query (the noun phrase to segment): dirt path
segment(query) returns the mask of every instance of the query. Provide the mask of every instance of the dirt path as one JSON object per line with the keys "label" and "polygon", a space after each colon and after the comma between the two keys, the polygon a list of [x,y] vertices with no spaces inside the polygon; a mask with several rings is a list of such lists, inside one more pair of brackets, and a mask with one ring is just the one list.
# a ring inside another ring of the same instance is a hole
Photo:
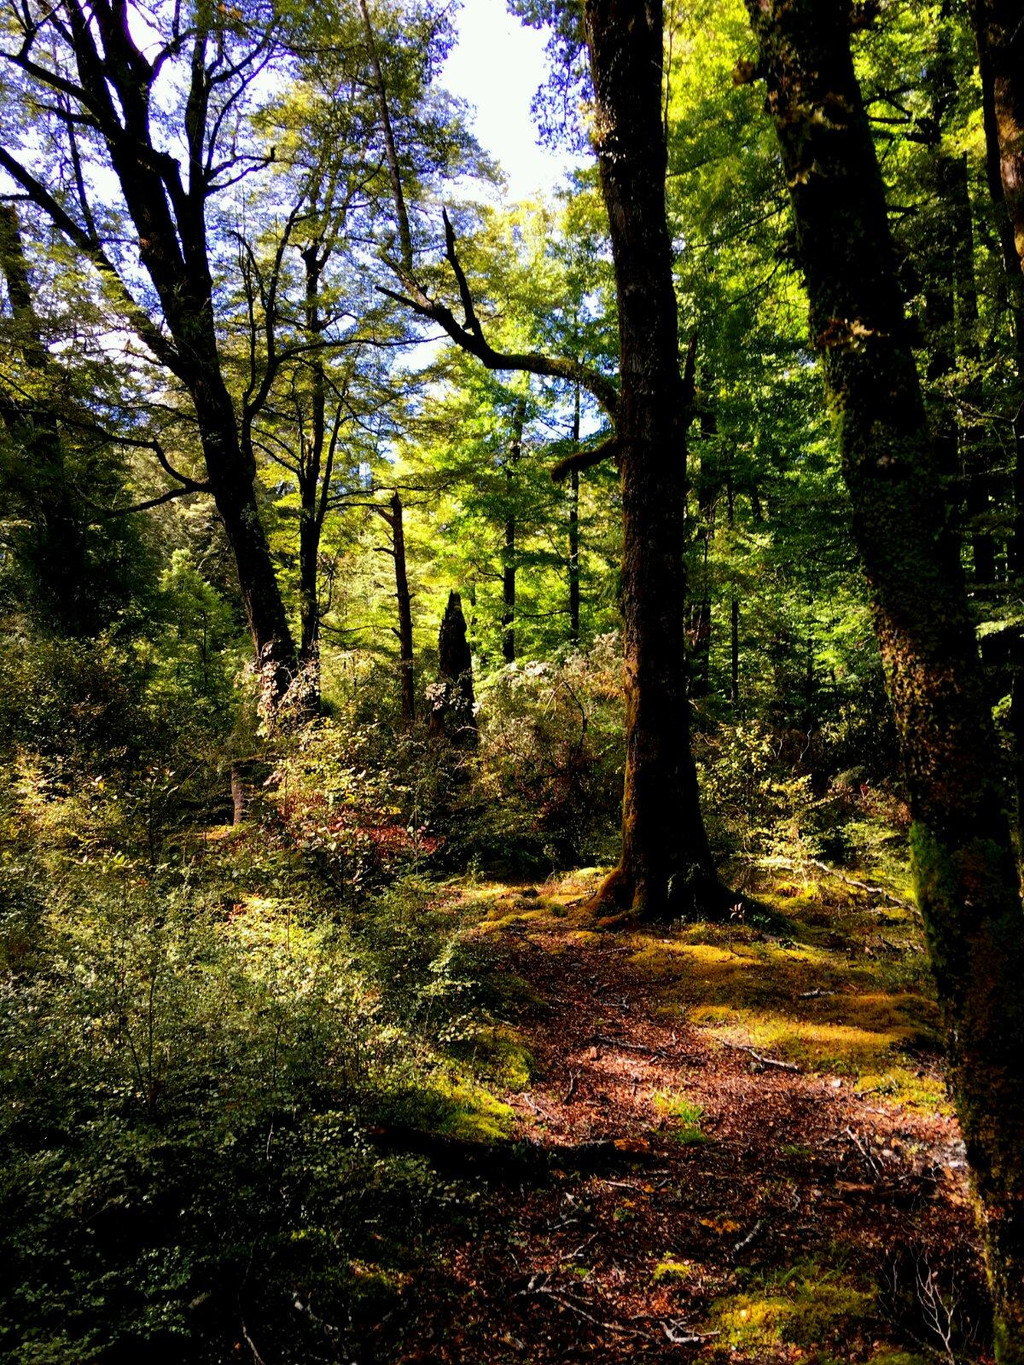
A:
{"label": "dirt path", "polygon": [[[744,1028],[721,1025],[722,1008],[707,1005],[711,969],[745,962],[743,979],[755,1008],[780,986],[779,966],[805,960],[828,986],[792,992],[795,1036],[845,1038],[861,1063],[867,1009],[916,999],[908,990],[881,993],[873,970],[860,965],[866,906],[846,908],[846,933],[819,933],[811,923],[804,943],[777,950],[776,939],[742,925],[703,944],[693,936],[640,937],[582,931],[560,908],[515,901],[525,912],[486,925],[488,949],[504,970],[528,983],[532,1001],[516,1022],[534,1058],[530,1088],[501,1096],[516,1112],[514,1138],[558,1148],[601,1142],[593,1174],[555,1158],[547,1178],[517,1178],[499,1170],[483,1182],[477,1234],[415,1295],[419,1309],[401,1361],[874,1361],[894,1365],[934,1358],[985,1359],[967,1338],[984,1329],[959,1138],[953,1118],[909,1101],[897,1084],[868,1086],[847,1075],[787,1060],[795,1045],[785,1032],[774,1050],[745,1041]],[[898,1076],[935,1077],[937,1057],[918,1041],[899,1055]]]}

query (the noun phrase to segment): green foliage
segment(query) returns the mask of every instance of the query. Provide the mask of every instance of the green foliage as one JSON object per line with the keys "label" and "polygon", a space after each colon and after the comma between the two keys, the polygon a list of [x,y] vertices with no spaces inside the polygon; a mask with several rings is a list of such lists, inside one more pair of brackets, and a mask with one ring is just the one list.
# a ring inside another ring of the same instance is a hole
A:
{"label": "green foliage", "polygon": [[[672,1131],[675,1139],[682,1144],[688,1146],[699,1145],[708,1141],[708,1136],[703,1130],[702,1123],[705,1116],[704,1107],[681,1094],[668,1093],[658,1098],[658,1105],[674,1124]],[[655,1279],[659,1278],[656,1270]]]}
{"label": "green foliage", "polygon": [[479,993],[450,921],[425,911],[426,892],[418,884],[396,891],[345,931],[297,860],[272,838],[254,834],[216,842],[178,866],[143,870],[122,857],[59,861],[49,856],[45,899],[23,890],[42,874],[39,849],[4,859],[0,879],[21,892],[6,904],[0,941],[4,953],[0,1043],[4,1096],[0,1132],[5,1158],[0,1193],[6,1273],[0,1296],[0,1354],[14,1362],[129,1358],[141,1351],[210,1362],[223,1360],[244,1329],[283,1360],[327,1360],[352,1349],[395,1298],[439,1230],[455,1218],[454,1192],[420,1159],[379,1154],[366,1134],[394,1121],[492,1139],[505,1131],[501,1108],[449,1059],[487,1020],[474,1006]]}
{"label": "green foliage", "polygon": [[517,812],[519,821],[533,830],[552,866],[588,865],[609,859],[619,810],[623,763],[621,676],[618,636],[600,637],[586,653],[574,654],[559,662],[527,664],[502,670],[480,685],[484,779],[491,791],[504,793],[502,818],[508,820]]}

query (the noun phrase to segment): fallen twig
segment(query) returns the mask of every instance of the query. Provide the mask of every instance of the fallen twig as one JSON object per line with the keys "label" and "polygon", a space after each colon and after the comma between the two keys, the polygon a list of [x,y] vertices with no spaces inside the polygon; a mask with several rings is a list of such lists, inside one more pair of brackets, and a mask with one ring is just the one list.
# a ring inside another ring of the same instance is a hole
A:
{"label": "fallen twig", "polygon": [[732,1255],[734,1259],[743,1251],[755,1241],[760,1234],[764,1226],[764,1219],[758,1219],[749,1233],[732,1248]]}
{"label": "fallen twig", "polygon": [[528,1094],[524,1093],[521,1097],[530,1109],[537,1115],[549,1121],[555,1121],[553,1115],[535,1102]]}
{"label": "fallen twig", "polygon": [[568,1087],[562,1099],[562,1103],[569,1103],[572,1099],[576,1089],[578,1077],[578,1072],[574,1071],[570,1071],[570,1079]]}
{"label": "fallen twig", "polygon": [[663,1048],[654,1048],[599,1034],[594,1034],[591,1039],[592,1043],[611,1047],[621,1050],[661,1057],[668,1056]]}
{"label": "fallen twig", "polygon": [[753,1047],[736,1043],[720,1038],[716,1040],[724,1047],[745,1052],[763,1066],[771,1067],[802,1075],[802,1068],[796,1064],[768,1057],[757,1052]]}
{"label": "fallen twig", "polygon": [[720,1336],[722,1332],[716,1331],[701,1333],[695,1331],[682,1323],[674,1323],[662,1321],[660,1325],[670,1343],[674,1345],[700,1345],[706,1340]]}
{"label": "fallen twig", "polygon": [[560,1260],[564,1262],[574,1260],[598,1238],[599,1232],[595,1232],[566,1256],[560,1257]]}
{"label": "fallen twig", "polygon": [[868,1149],[863,1142],[854,1132],[851,1127],[845,1127],[844,1132],[845,1136],[853,1143],[873,1174],[878,1175],[880,1168]]}
{"label": "fallen twig", "polygon": [[254,1365],[266,1365],[256,1346],[248,1332],[244,1319],[241,1322],[241,1330],[243,1338],[251,1350],[254,1362]]}

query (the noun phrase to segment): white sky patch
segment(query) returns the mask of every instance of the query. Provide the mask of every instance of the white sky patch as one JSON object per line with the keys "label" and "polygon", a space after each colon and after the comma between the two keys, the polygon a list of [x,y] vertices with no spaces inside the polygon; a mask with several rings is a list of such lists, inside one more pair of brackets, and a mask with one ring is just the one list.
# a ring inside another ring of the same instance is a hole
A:
{"label": "white sky patch", "polygon": [[567,154],[553,153],[539,147],[530,106],[534,94],[545,79],[545,33],[525,26],[506,11],[504,0],[464,0],[457,18],[458,42],[444,66],[440,80],[449,90],[470,102],[477,109],[473,127],[479,142],[495,159],[508,177],[507,198],[514,200],[549,196],[577,160]]}

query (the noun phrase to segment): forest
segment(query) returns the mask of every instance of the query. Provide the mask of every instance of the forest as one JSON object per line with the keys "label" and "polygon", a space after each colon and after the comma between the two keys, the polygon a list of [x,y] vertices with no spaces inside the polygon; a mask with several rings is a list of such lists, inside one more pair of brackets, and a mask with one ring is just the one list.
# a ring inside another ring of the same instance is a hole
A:
{"label": "forest", "polygon": [[532,115],[540,144],[576,158],[559,189],[519,201],[443,73],[460,25],[451,0],[2,0],[0,183],[0,625],[8,680],[0,693],[0,1363],[469,1365],[582,1361],[1024,1365],[1024,8],[1014,0],[511,0],[509,11],[548,44]]}

